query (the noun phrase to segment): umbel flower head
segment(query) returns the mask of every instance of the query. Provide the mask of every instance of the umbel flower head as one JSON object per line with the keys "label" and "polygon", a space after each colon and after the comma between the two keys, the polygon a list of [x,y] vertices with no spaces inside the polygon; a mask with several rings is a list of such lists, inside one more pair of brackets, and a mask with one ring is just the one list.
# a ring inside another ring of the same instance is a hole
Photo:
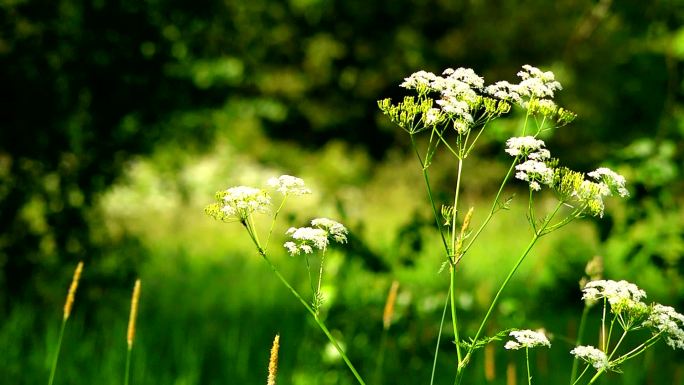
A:
{"label": "umbel flower head", "polygon": [[308,254],[312,253],[314,249],[325,250],[329,244],[330,238],[339,243],[346,243],[348,231],[343,225],[333,220],[326,218],[318,218],[311,221],[312,227],[306,227],[296,228],[292,227],[286,231],[286,235],[290,236],[293,240],[284,243],[284,246],[292,256],[303,253]]}
{"label": "umbel flower head", "polygon": [[504,346],[505,349],[514,350],[525,348],[532,348],[538,346],[545,346],[550,347],[551,344],[542,330],[535,331],[529,330],[514,330],[509,333],[509,336],[513,337],[514,339],[507,342]]}
{"label": "umbel flower head", "polygon": [[230,187],[226,190],[217,192],[215,196],[216,202],[209,205],[204,209],[207,214],[215,219],[227,222],[236,221],[245,221],[253,212],[267,212],[270,207],[270,197],[267,192],[261,189],[245,186]]}
{"label": "umbel flower head", "polygon": [[677,348],[684,349],[684,316],[671,307],[658,304],[653,304],[649,317],[644,323],[644,325],[653,329],[654,334],[662,333],[664,336],[667,344],[674,349]]}
{"label": "umbel flower head", "polygon": [[304,181],[300,178],[288,175],[282,175],[278,177],[272,177],[267,181],[267,185],[276,189],[277,191],[286,196],[289,195],[295,195],[293,196],[301,195],[310,194],[311,190],[305,186]]}
{"label": "umbel flower head", "polygon": [[640,301],[646,297],[646,293],[634,284],[624,280],[619,281],[607,280],[597,280],[588,282],[583,290],[583,295],[582,299],[589,302],[594,302],[604,298],[607,300],[611,307],[611,311],[615,314],[626,314],[636,318],[646,314],[648,310],[647,305]]}
{"label": "umbel flower head", "polygon": [[580,359],[590,364],[598,370],[603,369],[607,369],[609,365],[608,357],[604,352],[592,346],[578,346],[570,351],[571,354]]}

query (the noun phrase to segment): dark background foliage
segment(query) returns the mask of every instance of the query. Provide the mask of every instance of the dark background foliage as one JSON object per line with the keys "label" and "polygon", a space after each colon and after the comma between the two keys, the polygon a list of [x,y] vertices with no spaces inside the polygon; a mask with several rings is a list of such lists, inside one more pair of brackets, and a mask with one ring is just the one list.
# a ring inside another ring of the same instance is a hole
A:
{"label": "dark background foliage", "polygon": [[[600,246],[615,273],[630,279],[647,270],[654,286],[667,281],[669,300],[683,302],[684,222],[681,209],[684,121],[684,5],[679,1],[463,1],[257,0],[41,1],[1,0],[0,7],[0,300],[0,317],[9,319],[3,330],[10,335],[12,321],[40,335],[48,323],[39,317],[19,323],[16,309],[28,309],[27,314],[51,314],[61,306],[66,281],[77,260],[85,260],[88,267],[82,298],[89,313],[110,316],[116,311],[97,303],[106,297],[124,305],[130,284],[156,256],[149,243],[128,227],[116,233],[107,230],[112,220],[100,204],[115,184],[128,182],[127,170],[140,159],[152,159],[173,180],[184,164],[191,163],[226,142],[238,153],[265,166],[300,169],[309,162],[326,163],[318,158],[295,159],[277,151],[284,146],[314,156],[330,146],[342,145],[338,158],[368,158],[344,174],[343,183],[370,181],[379,165],[392,163],[397,148],[407,150],[406,139],[377,113],[376,99],[403,95],[396,84],[419,68],[436,72],[448,67],[472,67],[488,80],[513,79],[522,63],[553,70],[565,87],[558,101],[579,113],[579,120],[550,139],[556,155],[575,167],[588,170],[598,164],[620,164],[630,181],[631,201],[594,226]],[[429,217],[417,218],[396,235],[395,251],[405,263],[423,242],[421,235],[409,242],[405,235],[428,229]],[[351,253],[368,261],[361,270],[386,272],[389,266],[371,237],[359,237]],[[563,271],[562,265],[555,273],[560,283],[553,288],[570,292],[578,270]],[[482,157],[496,159],[499,147],[485,145]],[[198,383],[213,383],[206,377],[215,365],[205,363]],[[355,299],[338,304],[340,313],[355,311]],[[187,203],[190,199],[180,182],[170,182]],[[253,141],[245,129],[265,134]],[[404,321],[413,328],[426,320]],[[84,318],[84,328],[98,322]],[[581,270],[582,261],[569,264]]]}

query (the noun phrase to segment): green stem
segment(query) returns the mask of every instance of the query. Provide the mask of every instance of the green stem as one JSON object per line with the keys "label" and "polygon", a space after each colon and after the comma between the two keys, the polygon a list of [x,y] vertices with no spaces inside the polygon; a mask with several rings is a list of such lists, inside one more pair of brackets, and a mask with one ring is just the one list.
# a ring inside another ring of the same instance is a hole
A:
{"label": "green stem", "polygon": [[[532,239],[514,266],[509,273],[500,287],[490,305],[473,339],[474,342],[479,338],[502,293],[513,276],[533,247],[540,236],[538,233],[535,233]],[[474,343],[468,350],[463,360],[465,362],[467,362],[472,354],[474,349]],[[463,370],[459,367],[459,373]]]}
{"label": "green stem", "polygon": [[526,361],[528,380],[528,385],[531,385],[531,380],[532,378],[530,369],[529,358],[529,348],[527,348],[525,349],[526,357]]}
{"label": "green stem", "polygon": [[[457,354],[459,368],[462,363],[462,358],[460,346],[460,341],[458,329],[455,294],[456,290],[455,291],[456,256],[452,255],[450,259],[451,266],[450,267],[450,293],[452,324],[453,328]],[[454,211],[452,221],[451,231],[452,235],[451,240],[451,247],[452,253],[455,253],[456,247],[456,222],[458,210],[458,204],[460,189],[460,185],[462,174],[463,159],[459,158],[458,165],[457,181],[454,202]]]}
{"label": "green stem", "polygon": [[[431,376],[430,385],[434,385],[434,378],[436,370],[437,361],[442,332],[445,319],[446,315],[447,305],[448,307],[450,296],[448,292],[443,309],[443,313],[441,319],[439,328],[439,332],[437,334],[437,340],[434,357]],[[449,292],[452,290],[449,288]]]}
{"label": "green stem", "polygon": [[452,324],[454,333],[454,337],[456,346],[457,357],[459,368],[462,363],[462,358],[460,346],[460,341],[458,329],[457,314],[456,310],[455,289],[455,266],[451,264],[450,269],[450,290],[449,288],[450,296]]}
{"label": "green stem", "polygon": [[132,345],[128,345],[126,360],[125,372],[125,376],[124,385],[128,385],[129,383],[130,363],[131,359]]}
{"label": "green stem", "polygon": [[68,318],[63,318],[61,326],[57,344],[55,353],[52,364],[48,385],[52,385],[54,381],[55,374],[59,356],[66,323]]}
{"label": "green stem", "polygon": [[586,365],[584,370],[582,372],[572,384],[572,385],[576,385],[579,381],[584,375],[588,370],[591,365]]}
{"label": "green stem", "polygon": [[[583,336],[590,307],[585,304],[580,321],[580,322],[575,343],[575,346],[580,346],[582,342],[582,338]],[[573,385],[577,377],[577,373],[579,361],[576,356],[573,361],[573,365],[571,371],[570,384]]]}
{"label": "green stem", "polygon": [[272,220],[268,235],[266,241],[265,248],[263,249],[268,250],[269,243],[272,235],[275,224],[280,211],[284,205],[285,202],[287,198],[287,193],[283,198],[278,208],[275,212]]}
{"label": "green stem", "polygon": [[320,307],[322,303],[321,292],[322,275],[323,275],[324,266],[325,248],[322,250],[321,257],[318,279],[315,296],[316,305],[314,309],[317,315]]}
{"label": "green stem", "polygon": [[635,357],[642,353],[653,345],[658,342],[658,341],[661,336],[662,332],[661,332],[651,337],[651,338],[615,360],[615,365],[618,365],[627,360]]}
{"label": "green stem", "polygon": [[442,229],[441,223],[432,192],[429,176],[427,172],[427,168],[420,155],[417,148],[413,135],[410,136],[411,140],[412,146],[421,166],[423,176],[426,185],[428,196],[431,206],[437,227],[448,257],[449,251],[448,245]]}
{"label": "green stem", "polygon": [[353,374],[357,381],[361,385],[366,385],[365,383],[337,341],[332,335],[327,327],[312,308],[290,284],[284,276],[280,273],[276,267],[267,256],[263,249],[259,248],[259,253],[279,279],[300,302],[313,317],[316,323],[336,349],[341,356],[347,366]]}
{"label": "green stem", "polygon": [[482,224],[471,238],[467,245],[464,248],[461,254],[465,254],[473,244],[480,234],[491,220],[499,204],[499,200],[505,186],[505,185],[514,169],[517,159],[517,157],[512,163],[500,186],[488,215]]}

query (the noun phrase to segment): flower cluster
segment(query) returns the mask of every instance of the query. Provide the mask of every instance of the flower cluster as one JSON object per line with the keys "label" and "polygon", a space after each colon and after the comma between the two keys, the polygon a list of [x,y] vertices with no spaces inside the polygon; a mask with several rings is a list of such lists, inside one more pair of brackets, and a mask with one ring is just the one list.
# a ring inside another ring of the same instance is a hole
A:
{"label": "flower cluster", "polygon": [[539,191],[541,187],[540,183],[546,185],[552,185],[554,178],[554,171],[544,162],[530,159],[521,164],[520,164],[515,167],[517,171],[515,177],[518,179],[529,182],[529,185],[532,190]]}
{"label": "flower cluster", "polygon": [[515,339],[507,342],[504,346],[505,349],[514,350],[524,348],[532,348],[538,346],[545,346],[550,347],[550,343],[545,334],[541,330],[537,331],[527,330],[514,330],[508,334]]}
{"label": "flower cluster", "polygon": [[[481,95],[484,87],[484,79],[468,68],[448,68],[439,76],[431,72],[421,71],[416,72],[404,79],[400,86],[410,90],[417,90],[419,102],[407,99],[395,106],[391,105],[389,99],[379,101],[380,109],[396,123],[411,133],[417,132],[413,126],[413,120],[419,116],[425,127],[432,126],[448,120],[459,134],[466,134],[476,123],[475,114],[483,109],[485,115],[492,116],[500,115],[509,111],[510,105],[508,101],[502,98],[496,99]],[[433,107],[433,100],[426,96],[431,93],[436,93],[441,96],[435,103],[439,108]]]}
{"label": "flower cluster", "polygon": [[[544,141],[531,136],[525,136],[523,137],[515,137],[509,138],[506,142],[506,148],[505,152],[511,155],[516,157],[521,156],[530,156],[530,154],[537,153],[541,151],[546,151],[546,155],[549,151],[544,149],[545,145]],[[531,159],[535,159],[533,156]]]}
{"label": "flower cluster", "polygon": [[541,189],[541,184],[551,186],[554,181],[554,170],[547,163],[550,159],[550,153],[547,149],[543,148],[545,145],[543,141],[531,136],[517,137],[509,138],[506,143],[507,147],[505,151],[509,154],[516,157],[527,158],[526,161],[516,166],[516,178],[528,182],[531,189],[537,191]]}
{"label": "flower cluster", "polygon": [[267,182],[268,186],[275,188],[277,191],[286,196],[289,195],[301,195],[310,194],[311,190],[305,186],[304,181],[300,178],[288,175],[282,175],[276,178],[277,177],[270,178]]}
{"label": "flower cluster", "polygon": [[270,197],[267,192],[261,189],[245,186],[230,187],[224,191],[220,191],[216,193],[216,202],[207,206],[204,211],[210,216],[216,219],[228,222],[236,220],[241,221],[245,221],[253,212],[267,212],[270,207]]}
{"label": "flower cluster", "polygon": [[292,256],[303,253],[308,254],[312,253],[314,249],[325,250],[329,244],[330,237],[338,243],[346,243],[348,231],[343,225],[333,220],[326,218],[318,218],[311,221],[312,227],[306,227],[296,228],[292,227],[286,231],[286,235],[290,236],[293,240],[284,243],[284,246]]}
{"label": "flower cluster", "polygon": [[544,72],[535,67],[528,65],[524,65],[522,70],[517,75],[523,80],[518,84],[517,91],[520,95],[532,97],[539,99],[550,98],[554,98],[554,91],[563,89],[558,81],[556,81],[553,72],[549,71]]}
{"label": "flower cluster", "polygon": [[626,181],[624,177],[609,169],[610,168],[601,167],[587,174],[590,177],[607,187],[611,194],[616,194],[621,197],[625,197],[629,196],[629,193],[625,186]]}
{"label": "flower cluster", "polygon": [[677,312],[671,307],[658,304],[653,304],[650,314],[646,322],[644,322],[644,326],[651,327],[654,331],[654,333],[662,333],[665,337],[666,343],[674,349],[675,348],[684,349],[684,315]]}
{"label": "flower cluster", "polygon": [[597,280],[588,282],[583,290],[583,295],[582,299],[589,302],[594,302],[599,300],[605,298],[611,306],[611,311],[616,314],[620,314],[625,313],[632,316],[638,317],[645,314],[648,310],[647,306],[641,300],[647,296],[645,292],[634,284],[623,280],[619,281],[607,280]]}
{"label": "flower cluster", "polygon": [[607,355],[602,351],[594,347],[590,346],[578,346],[570,351],[571,354],[580,359],[590,364],[598,370],[607,369],[609,366],[609,361]]}

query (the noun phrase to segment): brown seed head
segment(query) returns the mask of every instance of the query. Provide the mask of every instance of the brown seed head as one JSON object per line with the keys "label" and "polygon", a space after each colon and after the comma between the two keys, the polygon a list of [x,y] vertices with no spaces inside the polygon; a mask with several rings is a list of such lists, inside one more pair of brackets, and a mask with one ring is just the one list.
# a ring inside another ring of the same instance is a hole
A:
{"label": "brown seed head", "polygon": [[69,289],[64,307],[64,317],[63,315],[64,320],[68,319],[70,315],[73,306],[75,295],[83,268],[83,263],[81,260],[78,264],[74,272],[72,282]]}
{"label": "brown seed head", "polygon": [[268,368],[268,372],[267,385],[275,385],[276,381],[278,361],[279,341],[279,335],[276,335],[274,339],[270,355],[269,363]]}
{"label": "brown seed head", "polygon": [[137,316],[139,299],[140,294],[141,282],[139,278],[135,283],[132,296],[131,305],[127,335],[127,341],[129,349],[131,349],[133,344],[135,333],[136,320]]}

